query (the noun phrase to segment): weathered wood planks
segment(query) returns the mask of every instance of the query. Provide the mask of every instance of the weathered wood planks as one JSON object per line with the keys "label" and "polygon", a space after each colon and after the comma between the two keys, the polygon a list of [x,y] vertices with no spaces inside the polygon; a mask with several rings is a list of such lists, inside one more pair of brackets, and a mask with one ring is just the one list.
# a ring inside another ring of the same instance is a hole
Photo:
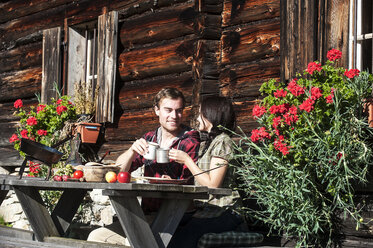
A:
{"label": "weathered wood planks", "polygon": [[[63,27],[64,22],[69,27],[97,21],[98,16],[105,12],[118,11],[119,17],[118,31],[117,72],[114,102],[114,123],[106,125],[106,143],[98,153],[102,154],[109,148],[114,151],[107,159],[115,160],[117,155],[129,146],[133,140],[158,126],[158,119],[154,114],[152,108],[154,95],[163,87],[176,87],[182,90],[186,97],[187,103],[185,123],[191,125],[198,112],[198,104],[202,95],[217,94],[229,96],[237,105],[238,124],[247,131],[256,124],[250,118],[253,100],[259,96],[258,88],[263,81],[279,77],[279,43],[280,37],[279,0],[256,0],[252,1],[218,0],[195,1],[191,0],[160,0],[156,1],[136,0],[125,1],[115,0],[110,1],[86,0],[79,1],[65,0],[50,1],[40,0],[16,1],[1,2],[0,33],[0,102],[10,106],[0,111],[0,120],[7,122],[15,119],[11,114],[11,106],[15,99],[35,99],[34,94],[41,91],[42,57],[42,33],[45,28]],[[11,149],[8,140],[14,129],[14,124],[2,124],[4,136],[1,140],[4,149]],[[12,154],[10,158],[0,154],[0,160],[18,162]]]}

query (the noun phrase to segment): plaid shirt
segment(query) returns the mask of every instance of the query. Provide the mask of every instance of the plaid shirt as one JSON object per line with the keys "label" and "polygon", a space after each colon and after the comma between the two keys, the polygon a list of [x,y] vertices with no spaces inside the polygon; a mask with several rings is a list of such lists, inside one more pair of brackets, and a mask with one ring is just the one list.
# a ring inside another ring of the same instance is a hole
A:
{"label": "plaid shirt", "polygon": [[[145,165],[144,176],[151,177],[160,177],[163,175],[167,175],[174,179],[186,179],[193,175],[186,166],[178,163],[174,161],[170,161],[169,163],[156,163],[156,161],[151,161],[144,159],[142,155],[137,154],[131,164],[130,172],[134,171],[141,166]],[[175,139],[170,147],[170,150],[172,148],[184,151],[196,162],[198,158],[199,145],[200,143],[199,133],[186,126],[182,126],[183,130],[183,133]],[[160,203],[159,199],[149,199],[143,199],[142,205],[145,212],[158,210]],[[158,134],[157,130],[146,133],[143,138],[148,141],[158,143]],[[191,177],[187,184],[193,184],[195,178]]]}

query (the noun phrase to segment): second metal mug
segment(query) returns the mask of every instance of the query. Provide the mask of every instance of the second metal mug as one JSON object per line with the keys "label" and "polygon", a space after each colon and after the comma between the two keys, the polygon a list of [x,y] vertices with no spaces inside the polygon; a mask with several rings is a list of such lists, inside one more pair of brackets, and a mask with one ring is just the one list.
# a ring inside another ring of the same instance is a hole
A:
{"label": "second metal mug", "polygon": [[157,163],[168,163],[169,161],[169,149],[159,148],[156,151],[156,157]]}

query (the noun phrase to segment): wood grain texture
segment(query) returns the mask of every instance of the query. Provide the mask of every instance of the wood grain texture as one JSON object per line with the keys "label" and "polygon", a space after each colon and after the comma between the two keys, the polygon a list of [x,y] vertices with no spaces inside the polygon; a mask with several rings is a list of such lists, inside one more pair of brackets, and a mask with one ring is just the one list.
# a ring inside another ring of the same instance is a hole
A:
{"label": "wood grain texture", "polygon": [[59,236],[58,232],[47,210],[44,206],[43,202],[39,193],[36,189],[28,187],[24,187],[14,187],[14,190],[21,205],[23,210],[26,215],[38,241],[43,241],[45,236]]}
{"label": "wood grain texture", "polygon": [[117,62],[117,45],[118,23],[118,13],[115,11],[99,16],[98,32],[97,71],[97,81],[98,93],[96,103],[95,121],[100,123],[107,122],[114,122],[114,116],[115,92],[116,84]]}
{"label": "wood grain texture", "polygon": [[57,204],[54,208],[51,216],[56,227],[60,235],[64,236],[67,230],[68,229],[73,218],[88,190],[80,189],[66,189],[63,193]]}
{"label": "wood grain texture", "polygon": [[222,47],[222,57],[221,61],[223,65],[246,62],[262,59],[279,55],[280,49],[280,23],[276,21],[277,22],[252,25],[246,27],[238,28],[234,30],[224,32],[221,39]]}
{"label": "wood grain texture", "polygon": [[136,18],[132,18],[128,20],[124,20],[120,25],[120,41],[124,48],[131,48],[138,45],[177,38],[187,35],[193,34],[195,29],[197,13],[194,9],[192,2],[187,4],[181,5],[151,13],[147,13]]}
{"label": "wood grain texture", "polygon": [[274,18],[280,16],[280,0],[253,0],[249,1],[229,0],[225,0],[224,3],[224,8],[222,14],[223,19],[222,24],[224,27],[259,21]]}
{"label": "wood grain texture", "polygon": [[57,27],[43,31],[43,55],[42,64],[41,101],[42,103],[51,104],[52,102],[52,98],[57,99],[58,94],[56,86],[59,87],[61,84],[61,52],[60,48],[61,44],[61,28]]}
{"label": "wood grain texture", "polygon": [[258,97],[260,93],[259,89],[262,84],[270,79],[280,79],[280,57],[274,57],[265,60],[261,60],[253,62],[241,64],[236,64],[227,66],[222,71],[219,78],[219,86],[223,95],[235,98],[248,97]]}
{"label": "wood grain texture", "polygon": [[153,101],[155,96],[162,88],[169,87],[173,87],[178,89],[183,92],[184,96],[186,100],[186,105],[190,105],[192,96],[192,91],[194,83],[192,72],[186,72],[184,73],[176,74],[172,74],[141,80],[137,80],[131,81],[124,83],[120,90],[119,95],[119,101],[121,109],[126,111],[129,110],[141,109],[150,108],[153,106]]}
{"label": "wood grain texture", "polygon": [[42,62],[42,43],[40,42],[29,43],[9,50],[0,51],[0,73],[13,71],[27,69],[27,68],[41,66]]}
{"label": "wood grain texture", "polygon": [[151,77],[168,74],[190,71],[193,57],[194,47],[194,43],[195,41],[193,37],[189,37],[182,40],[179,40],[164,44],[151,47],[147,47],[140,49],[122,52],[119,56],[118,67],[121,79],[124,81],[128,81],[138,79],[142,79],[147,77]]}
{"label": "wood grain texture", "polygon": [[163,244],[163,247],[167,247],[177,227],[185,212],[190,205],[192,201],[191,199],[172,199],[168,200],[164,200],[158,213],[151,226],[152,231],[158,244]]}
{"label": "wood grain texture", "polygon": [[31,68],[9,72],[1,73],[0,76],[0,98],[2,102],[11,101],[15,100],[19,98],[31,98],[35,96],[35,93],[40,92],[41,87],[42,71],[41,67],[35,67]]}

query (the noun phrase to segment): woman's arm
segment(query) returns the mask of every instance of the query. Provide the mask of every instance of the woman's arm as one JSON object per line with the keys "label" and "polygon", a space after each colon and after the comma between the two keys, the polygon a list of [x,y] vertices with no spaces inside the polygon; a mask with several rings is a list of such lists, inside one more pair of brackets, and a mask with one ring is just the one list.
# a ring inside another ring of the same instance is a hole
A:
{"label": "woman's arm", "polygon": [[[201,185],[209,187],[214,188],[220,187],[224,179],[228,166],[228,161],[217,157],[212,157],[210,164],[210,169],[217,167],[222,166],[222,167],[200,175],[197,175],[195,178]],[[186,165],[193,175],[197,174],[202,172],[202,171],[188,154],[180,150],[171,149],[169,153],[169,157],[179,163]]]}

